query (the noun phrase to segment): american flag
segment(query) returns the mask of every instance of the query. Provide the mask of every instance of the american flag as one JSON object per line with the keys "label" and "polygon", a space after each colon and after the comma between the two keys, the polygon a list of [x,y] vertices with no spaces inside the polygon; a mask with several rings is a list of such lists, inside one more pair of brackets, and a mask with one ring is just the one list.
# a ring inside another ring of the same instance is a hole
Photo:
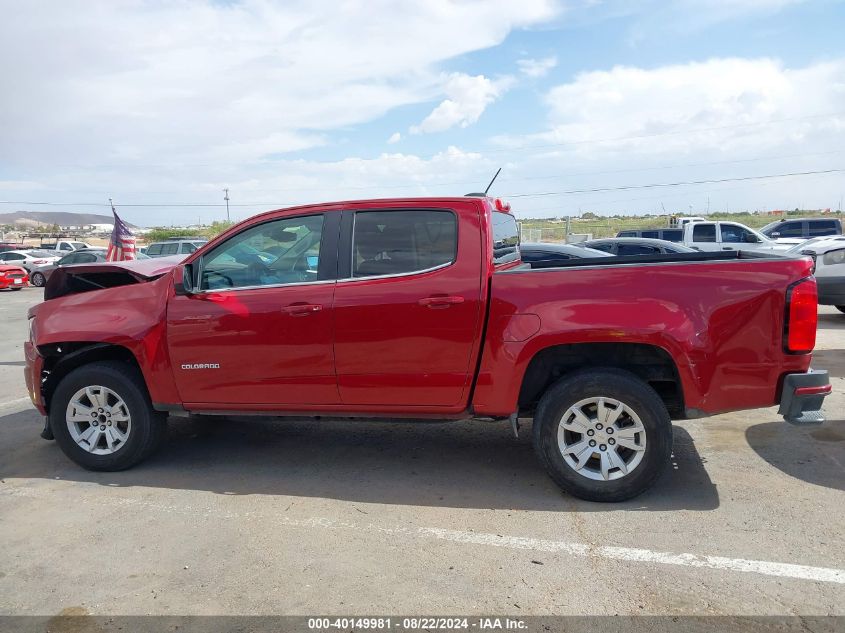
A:
{"label": "american flag", "polygon": [[136,259],[136,240],[132,233],[123,221],[121,220],[113,209],[114,219],[114,226],[106,256],[106,261],[117,261],[132,260]]}

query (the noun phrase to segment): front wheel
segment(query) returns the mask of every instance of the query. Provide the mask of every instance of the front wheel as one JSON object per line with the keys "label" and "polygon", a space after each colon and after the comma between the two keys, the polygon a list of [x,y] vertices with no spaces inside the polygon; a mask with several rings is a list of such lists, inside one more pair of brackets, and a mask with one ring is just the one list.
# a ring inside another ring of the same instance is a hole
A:
{"label": "front wheel", "polygon": [[30,277],[30,281],[33,286],[39,287],[43,287],[46,281],[45,277],[42,273],[38,272],[34,272]]}
{"label": "front wheel", "polygon": [[73,370],[58,385],[50,401],[49,423],[56,440],[64,453],[72,460],[86,469],[100,471],[117,471],[127,469],[149,456],[160,444],[166,432],[166,416],[153,410],[141,375],[137,369],[121,362],[104,362],[87,365]]}
{"label": "front wheel", "polygon": [[642,493],[652,486],[669,462],[672,448],[672,426],[667,410],[657,393],[647,384],[629,372],[611,369],[581,371],[562,378],[545,393],[538,406],[534,420],[533,441],[535,450],[551,477],[565,492],[589,501],[614,502],[628,500]]}

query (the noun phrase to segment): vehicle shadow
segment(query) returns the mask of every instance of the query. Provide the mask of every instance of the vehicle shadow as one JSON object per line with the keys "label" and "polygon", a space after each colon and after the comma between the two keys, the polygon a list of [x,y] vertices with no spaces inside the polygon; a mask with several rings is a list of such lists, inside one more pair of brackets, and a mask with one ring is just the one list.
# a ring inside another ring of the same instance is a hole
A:
{"label": "vehicle shadow", "polygon": [[845,314],[838,312],[832,313],[820,312],[818,315],[818,328],[822,329],[841,330],[845,329]]}
{"label": "vehicle shadow", "polygon": [[786,474],[806,482],[845,491],[845,419],[827,420],[822,426],[799,427],[781,422],[771,422],[751,426],[746,429],[746,439],[753,450],[770,464]]}
{"label": "vehicle shadow", "polygon": [[719,507],[719,497],[690,435],[683,428],[675,428],[675,448],[672,464],[652,490],[631,501],[618,504],[600,504],[581,501],[561,493],[544,472],[532,452],[530,425],[524,426],[517,441],[505,423],[468,422],[426,423],[287,420],[244,418],[171,419],[168,441],[156,456],[130,470],[116,473],[92,473],[67,460],[55,443],[39,439],[39,419],[33,410],[0,417],[0,478],[43,478],[97,483],[101,485],[203,490],[230,495],[290,495],[372,503],[489,509],[513,509],[539,511],[686,510],[706,511]]}

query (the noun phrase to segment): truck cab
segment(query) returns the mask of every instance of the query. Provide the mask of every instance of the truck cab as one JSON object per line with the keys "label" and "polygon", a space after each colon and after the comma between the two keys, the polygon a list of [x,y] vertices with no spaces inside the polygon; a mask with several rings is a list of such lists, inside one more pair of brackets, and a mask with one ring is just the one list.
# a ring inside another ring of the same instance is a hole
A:
{"label": "truck cab", "polygon": [[796,240],[783,243],[773,241],[757,231],[739,223],[722,221],[701,221],[703,222],[688,223],[684,228],[683,244],[697,250],[706,252],[719,251],[745,250],[756,251],[779,251],[784,252],[800,241]]}

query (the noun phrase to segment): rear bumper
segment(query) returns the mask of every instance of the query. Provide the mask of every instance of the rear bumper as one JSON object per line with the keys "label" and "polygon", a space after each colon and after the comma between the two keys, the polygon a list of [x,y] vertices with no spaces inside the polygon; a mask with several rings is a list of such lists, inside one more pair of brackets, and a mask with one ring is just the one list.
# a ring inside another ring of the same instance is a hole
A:
{"label": "rear bumper", "polygon": [[845,305],[845,276],[832,276],[830,277],[816,277],[818,292],[818,303],[824,305]]}
{"label": "rear bumper", "polygon": [[805,373],[788,374],[784,379],[780,405],[778,412],[787,422],[798,425],[805,424],[818,424],[824,421],[821,411],[824,398],[832,392],[827,370],[809,370]]}

